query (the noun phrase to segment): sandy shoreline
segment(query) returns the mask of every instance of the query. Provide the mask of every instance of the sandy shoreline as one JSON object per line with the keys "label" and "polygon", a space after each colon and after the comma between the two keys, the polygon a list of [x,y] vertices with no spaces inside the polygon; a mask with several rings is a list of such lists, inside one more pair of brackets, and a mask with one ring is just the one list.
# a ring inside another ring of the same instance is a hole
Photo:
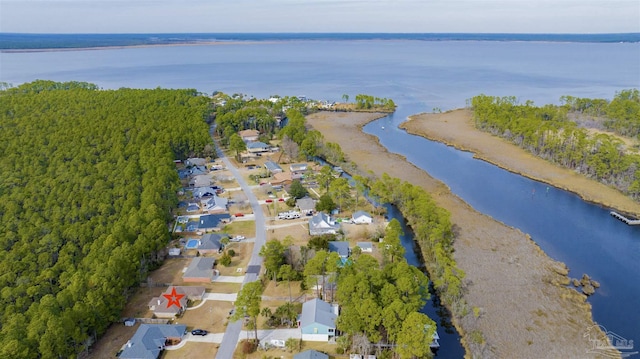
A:
{"label": "sandy shoreline", "polygon": [[101,50],[128,49],[144,48],[163,47],[190,46],[210,46],[233,45],[241,45],[270,44],[276,41],[204,41],[198,42],[171,43],[157,44],[127,45],[111,46],[82,47],[74,48],[53,48],[31,49],[0,49],[0,53],[23,53],[46,52],[57,52],[78,51]]}
{"label": "sandy shoreline", "polygon": [[[562,357],[567,358],[590,357],[587,352],[591,344],[583,334],[593,323],[591,309],[584,296],[562,285],[567,281],[565,265],[551,259],[525,234],[476,211],[459,198],[450,192],[447,186],[408,162],[400,155],[390,153],[378,142],[377,138],[361,131],[362,126],[381,115],[377,114],[322,112],[308,116],[308,124],[323,133],[325,140],[338,143],[351,161],[357,163],[364,172],[371,171],[378,176],[385,172],[393,176],[420,186],[430,192],[438,204],[450,211],[456,234],[455,257],[459,267],[467,273],[465,298],[469,305],[470,313],[454,323],[462,334],[468,357],[497,358],[521,358]],[[485,343],[473,341],[471,334],[480,331],[484,337]],[[478,308],[479,317],[473,315],[473,307]]]}
{"label": "sandy shoreline", "polygon": [[506,170],[571,192],[576,194],[586,201],[614,209],[620,212],[640,218],[640,204],[614,189],[570,170],[556,165],[537,157],[509,142],[485,132],[480,131],[475,128],[472,121],[472,114],[470,110],[460,109],[439,114],[422,114],[411,116],[409,120],[399,126],[408,132],[414,134],[449,145],[461,150],[472,152],[476,158],[486,161]]}

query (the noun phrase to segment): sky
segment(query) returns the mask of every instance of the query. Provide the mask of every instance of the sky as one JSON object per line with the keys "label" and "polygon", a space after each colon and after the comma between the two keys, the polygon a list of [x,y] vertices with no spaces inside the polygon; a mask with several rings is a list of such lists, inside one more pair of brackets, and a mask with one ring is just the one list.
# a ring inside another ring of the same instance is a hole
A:
{"label": "sky", "polygon": [[444,33],[448,32],[497,33],[605,33],[640,32],[640,0],[339,0],[0,0],[0,32],[51,33],[185,33],[192,32],[209,33],[232,32],[383,32]]}

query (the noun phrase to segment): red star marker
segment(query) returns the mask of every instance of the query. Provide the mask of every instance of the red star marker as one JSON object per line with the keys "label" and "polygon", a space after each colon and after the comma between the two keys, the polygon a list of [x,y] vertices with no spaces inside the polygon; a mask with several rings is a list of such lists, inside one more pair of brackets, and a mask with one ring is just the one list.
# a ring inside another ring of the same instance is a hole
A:
{"label": "red star marker", "polygon": [[173,286],[171,294],[163,294],[164,297],[167,298],[168,302],[167,307],[168,308],[175,304],[176,306],[181,307],[180,300],[186,295],[184,294],[177,294],[175,286],[174,288]]}

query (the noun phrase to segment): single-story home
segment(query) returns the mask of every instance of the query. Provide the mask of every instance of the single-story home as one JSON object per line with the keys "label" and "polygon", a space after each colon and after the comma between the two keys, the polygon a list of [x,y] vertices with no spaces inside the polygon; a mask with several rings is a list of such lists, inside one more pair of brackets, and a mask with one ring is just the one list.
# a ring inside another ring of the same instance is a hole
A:
{"label": "single-story home", "polygon": [[353,213],[351,221],[352,223],[361,224],[371,224],[373,220],[373,218],[369,213],[360,210]]}
{"label": "single-story home", "polygon": [[[149,309],[152,310],[156,318],[174,318],[182,314],[186,309],[189,300],[202,300],[205,292],[205,288],[200,286],[170,286],[161,296],[152,298],[149,304]],[[169,298],[172,294],[174,289],[176,294],[179,294],[176,298],[180,304],[171,303]]]}
{"label": "single-story home", "polygon": [[247,151],[250,153],[260,153],[269,151],[270,146],[269,145],[259,141],[255,141],[257,142],[251,142],[247,144]]}
{"label": "single-story home", "polygon": [[370,242],[358,242],[357,241],[356,246],[360,248],[363,253],[369,253],[373,252],[373,244]]}
{"label": "single-story home", "polygon": [[223,226],[231,221],[231,217],[229,213],[220,213],[216,214],[211,214],[200,216],[198,223],[198,230],[204,232],[209,231],[220,230]]}
{"label": "single-story home", "polygon": [[204,175],[208,173],[208,171],[205,166],[195,166],[189,169],[189,175],[191,176]]}
{"label": "single-story home", "polygon": [[214,276],[214,272],[215,258],[207,257],[195,257],[191,262],[183,274],[183,282],[211,282]]}
{"label": "single-story home", "polygon": [[305,351],[294,355],[293,359],[329,359],[329,355],[319,352],[315,350],[307,350]]}
{"label": "single-story home", "polygon": [[213,234],[206,234],[200,239],[197,247],[197,251],[202,255],[208,253],[217,253],[222,250],[224,246],[221,242],[222,238],[227,236],[215,233]]}
{"label": "single-story home", "polygon": [[335,322],[338,315],[339,310],[337,305],[332,305],[317,298],[308,301],[303,304],[301,313],[298,320],[298,325],[301,331],[302,340],[307,341],[321,341],[326,342],[336,336],[336,326]]}
{"label": "single-story home", "polygon": [[269,160],[264,163],[264,165],[265,167],[268,172],[273,175],[274,174],[283,172],[283,170],[276,162]]}
{"label": "single-story home", "polygon": [[179,343],[186,331],[186,325],[153,324],[141,324],[137,331],[125,345],[123,350],[118,357],[124,359],[134,359],[147,358],[154,359],[159,357],[162,350],[168,345],[175,345]]}
{"label": "single-story home", "polygon": [[185,160],[185,165],[188,166],[203,166],[207,163],[206,159],[202,158],[187,158],[189,159]]}
{"label": "single-story home", "polygon": [[203,187],[210,186],[212,181],[211,176],[207,174],[200,174],[198,175],[192,176],[190,180],[189,181],[189,185],[195,187]]}
{"label": "single-story home", "polygon": [[283,186],[287,186],[291,184],[292,182],[292,177],[290,172],[279,172],[273,174],[273,178],[270,182],[271,185],[278,186],[278,185]]}
{"label": "single-story home", "polygon": [[312,216],[309,220],[309,231],[310,235],[336,234],[340,228],[340,224],[335,222],[331,217],[323,212],[319,212]]}
{"label": "single-story home", "polygon": [[204,186],[200,187],[194,188],[192,193],[193,197],[193,198],[198,199],[204,197],[212,196],[216,195],[217,192],[219,188],[216,186],[217,187],[207,186]]}
{"label": "single-story home", "polygon": [[307,196],[296,200],[296,205],[300,211],[301,213],[305,214],[310,213],[315,211],[316,201],[309,197]]}
{"label": "single-story home", "polygon": [[227,211],[228,199],[220,197],[214,195],[214,196],[203,198],[201,202],[202,209],[210,213],[219,213]]}
{"label": "single-story home", "polygon": [[328,248],[329,252],[335,252],[339,254],[342,259],[344,259],[348,258],[351,252],[351,251],[349,247],[349,242],[345,241],[329,241],[328,244]]}
{"label": "single-story home", "polygon": [[190,213],[194,212],[198,212],[200,209],[199,205],[196,203],[189,203],[186,208],[186,211]]}
{"label": "single-story home", "polygon": [[290,164],[290,171],[293,172],[301,172],[303,173],[307,171],[308,167],[309,166],[305,163],[298,163],[294,164]]}
{"label": "single-story home", "polygon": [[246,129],[248,130],[243,130],[238,132],[238,134],[245,143],[254,142],[258,140],[259,136],[259,131],[252,129]]}

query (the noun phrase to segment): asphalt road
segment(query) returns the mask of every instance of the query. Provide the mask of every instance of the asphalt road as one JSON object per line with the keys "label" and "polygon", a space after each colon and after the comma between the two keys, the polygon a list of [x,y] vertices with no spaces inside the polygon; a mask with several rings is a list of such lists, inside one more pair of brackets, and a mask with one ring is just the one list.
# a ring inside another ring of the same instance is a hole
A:
{"label": "asphalt road", "polygon": [[[263,262],[262,258],[259,254],[260,250],[266,241],[266,235],[265,216],[255,195],[252,193],[251,188],[242,177],[239,172],[232,164],[219,147],[215,146],[219,156],[234,176],[247,197],[254,213],[256,228],[256,236],[252,254],[248,266],[257,266],[260,270]],[[242,320],[228,324],[225,332],[217,352],[216,359],[227,359],[232,358],[242,330]],[[243,285],[258,279],[259,270],[258,273],[246,273]]]}

